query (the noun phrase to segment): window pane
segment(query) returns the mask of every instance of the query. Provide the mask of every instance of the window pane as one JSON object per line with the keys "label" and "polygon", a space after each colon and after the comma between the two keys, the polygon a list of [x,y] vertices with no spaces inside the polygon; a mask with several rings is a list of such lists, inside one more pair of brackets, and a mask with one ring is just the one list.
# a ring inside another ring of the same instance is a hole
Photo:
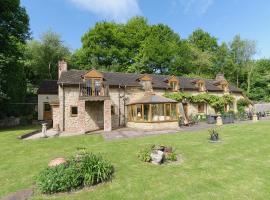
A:
{"label": "window pane", "polygon": [[177,111],[176,104],[171,104],[171,114],[172,120],[177,120]]}
{"label": "window pane", "polygon": [[51,111],[51,107],[49,103],[44,103],[44,111],[48,112]]}
{"label": "window pane", "polygon": [[150,113],[150,105],[149,104],[145,104],[144,107],[144,121],[150,121],[150,116],[151,118]]}
{"label": "window pane", "polygon": [[200,113],[204,113],[204,103],[199,103],[198,106],[198,112]]}
{"label": "window pane", "polygon": [[86,83],[86,94],[88,95],[92,95],[92,80],[90,79],[91,80],[87,80]]}
{"label": "window pane", "polygon": [[77,115],[78,113],[78,107],[71,107],[71,114],[73,115]]}
{"label": "window pane", "polygon": [[136,106],[134,105],[132,105],[132,120],[135,121],[136,121],[136,114],[137,116],[136,110]]}
{"label": "window pane", "polygon": [[100,95],[101,87],[101,81],[99,80],[94,80],[95,92],[95,96],[99,96]]}
{"label": "window pane", "polygon": [[158,121],[159,119],[158,108],[158,104],[152,104],[152,108],[151,106],[152,112],[152,121]]}
{"label": "window pane", "polygon": [[170,120],[170,104],[165,104],[165,120]]}
{"label": "window pane", "polygon": [[143,120],[142,116],[143,118],[142,114],[143,116],[142,111],[142,105],[136,105],[137,107],[137,121],[141,121]]}
{"label": "window pane", "polygon": [[158,104],[158,109],[159,117],[159,121],[164,121],[165,120],[164,111],[164,104]]}

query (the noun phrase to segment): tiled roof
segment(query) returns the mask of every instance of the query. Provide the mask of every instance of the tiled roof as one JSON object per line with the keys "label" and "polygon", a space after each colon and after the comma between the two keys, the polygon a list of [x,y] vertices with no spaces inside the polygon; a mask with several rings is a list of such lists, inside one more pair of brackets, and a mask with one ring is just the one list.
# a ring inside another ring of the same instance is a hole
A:
{"label": "tiled roof", "polygon": [[142,97],[138,99],[134,100],[127,104],[127,105],[136,104],[155,103],[177,103],[177,101],[171,99],[165,98],[165,97],[153,94],[147,94]]}
{"label": "tiled roof", "polygon": [[57,80],[44,80],[40,85],[37,92],[39,94],[56,94],[57,96],[58,92],[58,87]]}
{"label": "tiled roof", "polygon": [[[103,72],[103,77],[104,75],[105,82],[107,85],[116,86],[141,86],[138,80],[142,74],[127,73],[111,72]],[[76,85],[80,83],[81,81],[81,76],[87,72],[88,71],[82,70],[70,70],[62,72],[62,73],[59,80],[58,79],[58,84]],[[165,82],[172,76],[167,75],[163,75],[149,74],[152,78],[153,88],[167,89],[171,87]],[[177,77],[179,80],[180,85],[180,89],[185,90],[198,90],[195,83],[193,82],[199,78],[180,77]],[[215,85],[214,84],[214,80],[210,80],[202,79],[206,81],[205,82],[206,90],[211,91],[221,91],[223,90]],[[235,92],[242,92],[242,90],[231,85],[229,87],[230,91]]]}

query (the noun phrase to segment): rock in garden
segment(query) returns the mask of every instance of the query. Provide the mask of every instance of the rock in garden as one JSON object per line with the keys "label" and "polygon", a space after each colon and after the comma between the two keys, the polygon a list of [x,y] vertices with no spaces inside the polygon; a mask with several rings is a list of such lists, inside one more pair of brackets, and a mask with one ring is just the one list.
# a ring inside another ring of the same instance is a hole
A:
{"label": "rock in garden", "polygon": [[164,152],[167,153],[172,153],[172,147],[165,147]]}
{"label": "rock in garden", "polygon": [[150,156],[151,156],[151,159],[153,164],[161,164],[164,158],[164,153],[163,152],[159,150],[156,150],[152,152]]}
{"label": "rock in garden", "polygon": [[48,165],[49,167],[53,167],[58,166],[58,165],[67,163],[68,162],[64,159],[66,158],[58,157],[60,158],[56,158],[50,161]]}

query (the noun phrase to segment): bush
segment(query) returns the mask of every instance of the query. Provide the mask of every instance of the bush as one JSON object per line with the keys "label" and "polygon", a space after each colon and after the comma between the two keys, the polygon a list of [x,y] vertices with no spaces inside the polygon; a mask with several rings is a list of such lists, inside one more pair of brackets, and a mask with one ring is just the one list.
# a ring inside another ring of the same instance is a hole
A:
{"label": "bush", "polygon": [[80,188],[84,186],[91,186],[99,183],[104,182],[112,178],[114,170],[113,166],[107,161],[102,158],[101,156],[90,153],[84,153],[82,154],[78,154],[70,159],[66,164],[62,164],[56,167],[48,168],[42,171],[37,178],[37,186],[40,192],[50,194],[58,192],[64,192],[69,191]]}
{"label": "bush", "polygon": [[148,146],[143,149],[141,149],[138,153],[138,157],[141,161],[146,162],[150,162],[151,160],[151,155],[150,157],[153,148],[155,147],[153,146]]}
{"label": "bush", "polygon": [[68,165],[61,164],[61,165],[52,168],[48,168],[42,171],[38,177],[37,180],[37,186],[40,191],[40,192],[50,194],[54,193],[59,192],[69,191],[73,189],[76,189],[82,185],[83,181],[80,174],[78,173],[78,169],[73,165],[70,164]]}
{"label": "bush", "polygon": [[177,154],[174,152],[170,152],[172,153],[166,153],[165,155],[165,159],[171,161],[177,161]]}
{"label": "bush", "polygon": [[108,180],[111,179],[114,169],[112,165],[107,161],[101,158],[103,157],[92,154],[85,153],[78,156],[74,159],[73,158],[73,162],[77,164],[78,169],[80,170],[79,172],[83,178],[83,184],[86,186],[91,186]]}

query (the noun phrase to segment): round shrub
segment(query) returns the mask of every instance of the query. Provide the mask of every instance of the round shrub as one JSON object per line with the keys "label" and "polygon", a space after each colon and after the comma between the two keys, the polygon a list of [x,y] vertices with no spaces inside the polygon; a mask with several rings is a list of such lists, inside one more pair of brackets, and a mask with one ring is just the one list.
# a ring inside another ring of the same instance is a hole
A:
{"label": "round shrub", "polygon": [[60,192],[64,192],[69,191],[80,188],[84,186],[91,186],[99,183],[104,182],[112,178],[114,170],[113,166],[107,161],[102,158],[101,156],[90,153],[85,153],[81,154],[78,154],[72,157],[68,160],[67,164],[62,164],[51,168],[47,168],[40,173],[37,178],[37,187],[40,192],[50,194]]}

